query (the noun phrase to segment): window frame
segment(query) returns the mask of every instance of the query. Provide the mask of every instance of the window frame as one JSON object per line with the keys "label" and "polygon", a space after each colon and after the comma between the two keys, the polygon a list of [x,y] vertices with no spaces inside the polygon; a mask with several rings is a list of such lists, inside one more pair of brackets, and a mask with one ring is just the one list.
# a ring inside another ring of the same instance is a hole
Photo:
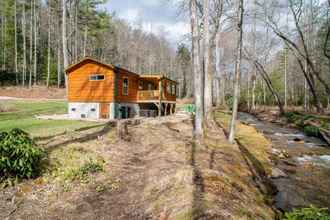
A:
{"label": "window frame", "polygon": [[[89,77],[89,81],[104,81],[105,79],[105,75],[103,74],[90,74]],[[102,79],[98,79],[98,77],[101,77],[99,76],[104,77]],[[96,79],[93,79],[93,77],[96,77]]]}
{"label": "window frame", "polygon": [[[129,95],[129,78],[127,77],[123,77],[122,82],[122,95],[127,96]],[[126,79],[127,81],[127,86],[126,87],[127,91],[125,91],[125,87],[124,84]]]}
{"label": "window frame", "polygon": [[168,82],[166,84],[166,93],[168,94],[172,94],[172,89],[171,84],[172,83]]}
{"label": "window frame", "polygon": [[173,83],[171,85],[171,93],[173,96],[176,95],[176,85],[177,84]]}
{"label": "window frame", "polygon": [[148,82],[148,86],[147,90],[149,91],[154,90],[153,85],[151,82]]}
{"label": "window frame", "polygon": [[140,83],[138,85],[138,89],[141,90],[143,90],[144,86],[144,82],[141,80],[137,83]]}

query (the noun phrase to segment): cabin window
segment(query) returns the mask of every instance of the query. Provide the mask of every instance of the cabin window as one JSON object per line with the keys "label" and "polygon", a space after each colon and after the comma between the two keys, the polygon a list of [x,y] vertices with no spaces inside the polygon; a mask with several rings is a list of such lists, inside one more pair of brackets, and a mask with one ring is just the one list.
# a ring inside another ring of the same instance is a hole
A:
{"label": "cabin window", "polygon": [[124,95],[128,95],[128,85],[129,81],[128,83],[128,78],[124,78],[123,80],[123,84],[122,93]]}
{"label": "cabin window", "polygon": [[168,84],[167,82],[166,87],[167,94],[172,94],[171,88],[171,84],[169,82]]}
{"label": "cabin window", "polygon": [[148,90],[153,90],[153,88],[152,83],[148,83]]}
{"label": "cabin window", "polygon": [[139,81],[139,90],[143,90],[143,81]]}
{"label": "cabin window", "polygon": [[106,79],[105,78],[105,76],[103,75],[98,74],[94,74],[90,76],[90,80],[93,81],[98,81]]}
{"label": "cabin window", "polygon": [[171,94],[174,95],[176,95],[176,85],[174,84],[170,85],[172,86],[171,90]]}

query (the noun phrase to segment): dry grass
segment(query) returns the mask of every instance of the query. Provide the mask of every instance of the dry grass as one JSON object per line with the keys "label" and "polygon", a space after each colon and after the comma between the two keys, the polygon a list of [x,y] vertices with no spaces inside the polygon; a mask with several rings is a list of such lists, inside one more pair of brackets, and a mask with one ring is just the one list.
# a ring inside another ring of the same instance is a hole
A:
{"label": "dry grass", "polygon": [[35,86],[31,89],[19,87],[12,86],[10,87],[0,87],[0,92],[1,96],[5,96],[12,97],[20,98],[39,99],[65,99],[65,91],[64,87],[59,89],[54,87],[48,88],[45,86]]}
{"label": "dry grass", "polygon": [[[261,164],[265,170],[268,175],[271,171],[271,161],[269,155],[271,151],[272,146],[270,141],[266,138],[253,127],[238,122],[236,132],[236,138]],[[215,117],[218,123],[220,123],[223,128],[229,128],[229,125],[231,116],[223,112],[219,111],[215,113]]]}
{"label": "dry grass", "polygon": [[[11,218],[34,219],[47,219],[51,218],[60,219],[98,219],[102,218],[115,219],[119,216],[123,219],[176,219],[180,220],[197,219],[270,219],[274,217],[272,211],[267,205],[263,196],[254,184],[251,172],[245,162],[238,147],[227,142],[222,132],[214,125],[208,128],[205,141],[199,144],[194,142],[192,135],[192,123],[189,116],[172,116],[159,119],[147,119],[139,125],[131,125],[128,130],[129,138],[122,140],[118,139],[114,129],[92,139],[81,141],[80,137],[88,136],[103,129],[102,126],[83,131],[67,133],[41,142],[48,146],[50,163],[48,172],[40,178],[22,183],[15,187],[0,191],[0,217],[5,218],[11,212]],[[90,161],[99,161],[103,166],[103,171],[95,173],[89,173],[87,180],[76,178],[76,172]]]}

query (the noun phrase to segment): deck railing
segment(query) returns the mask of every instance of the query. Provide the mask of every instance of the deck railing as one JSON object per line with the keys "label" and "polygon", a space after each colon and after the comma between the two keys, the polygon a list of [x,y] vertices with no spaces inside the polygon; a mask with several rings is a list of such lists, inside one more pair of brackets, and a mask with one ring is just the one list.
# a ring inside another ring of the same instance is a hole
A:
{"label": "deck railing", "polygon": [[160,91],[158,90],[140,90],[142,91],[138,91],[138,100],[142,101],[153,100],[157,100],[159,99]]}

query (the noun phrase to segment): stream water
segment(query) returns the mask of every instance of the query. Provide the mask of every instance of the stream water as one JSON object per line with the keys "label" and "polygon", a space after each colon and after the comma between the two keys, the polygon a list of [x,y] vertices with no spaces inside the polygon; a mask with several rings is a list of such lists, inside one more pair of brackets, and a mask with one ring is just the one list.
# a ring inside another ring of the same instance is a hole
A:
{"label": "stream water", "polygon": [[277,174],[272,176],[271,180],[277,188],[278,192],[275,196],[275,206],[282,211],[289,211],[295,208],[308,206],[312,204],[321,207],[326,207],[330,209],[330,148],[323,140],[316,138],[307,136],[303,133],[296,129],[286,128],[276,124],[259,120],[255,117],[246,113],[240,113],[239,117],[241,121],[254,127],[260,132],[264,134],[272,143],[272,154],[278,155],[274,157],[275,170]]}

